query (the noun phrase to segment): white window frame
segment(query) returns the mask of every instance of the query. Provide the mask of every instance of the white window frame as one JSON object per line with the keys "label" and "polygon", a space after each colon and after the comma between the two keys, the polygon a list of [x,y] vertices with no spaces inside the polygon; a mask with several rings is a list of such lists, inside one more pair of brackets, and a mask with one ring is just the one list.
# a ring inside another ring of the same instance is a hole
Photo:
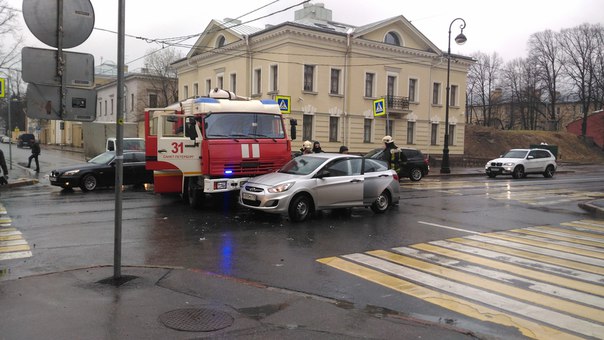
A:
{"label": "white window frame", "polygon": [[[456,84],[450,84],[450,91],[449,96],[450,94],[449,102],[450,100],[449,105],[453,107],[458,107],[459,105],[459,100],[458,102],[459,94],[459,86]],[[453,88],[455,88],[455,89],[454,93],[452,92]]]}
{"label": "white window frame", "polygon": [[182,98],[183,100],[189,98],[189,89],[188,85],[184,85],[183,88],[183,96]]}
{"label": "white window frame", "polygon": [[[343,81],[343,71],[341,68],[331,67],[329,70],[329,94],[337,96],[342,95]],[[334,94],[332,91],[333,81],[332,76],[332,72],[335,70],[339,71],[338,72],[337,81],[337,90]]]}
{"label": "white window frame", "polygon": [[[432,99],[431,104],[434,105],[438,106],[442,106],[442,99],[441,101],[442,93],[442,83],[440,82],[433,82],[431,93]],[[435,99],[435,91],[437,84],[438,86],[438,90]]]}
{"label": "white window frame", "polygon": [[193,96],[199,96],[199,85],[198,83],[194,83],[193,86]]}
{"label": "white window frame", "polygon": [[230,90],[235,93],[237,93],[237,74],[235,73],[231,73],[230,76]]}
{"label": "white window frame", "polygon": [[[302,90],[303,92],[307,92],[314,93],[318,92],[317,76],[318,72],[318,66],[313,64],[304,64],[302,68],[302,83],[303,81]],[[305,70],[307,66],[309,66],[313,68],[312,81],[312,87],[310,90],[306,90],[305,87],[305,79],[306,81],[305,74]]]}
{"label": "white window frame", "polygon": [[279,65],[277,64],[272,64],[269,66],[269,70],[268,85],[269,93],[277,93],[279,88]]}
{"label": "white window frame", "polygon": [[262,93],[262,68],[255,68],[253,71],[253,89],[252,94],[255,95],[261,95]]}
{"label": "white window frame", "polygon": [[205,93],[208,94],[212,91],[212,82],[211,78],[206,78],[204,82],[205,82]]}
{"label": "white window frame", "polygon": [[[409,102],[416,103],[420,102],[419,101],[419,79],[414,77],[410,77],[408,83],[408,90]],[[414,81],[414,94],[413,99],[410,95],[411,89],[411,82]]]}

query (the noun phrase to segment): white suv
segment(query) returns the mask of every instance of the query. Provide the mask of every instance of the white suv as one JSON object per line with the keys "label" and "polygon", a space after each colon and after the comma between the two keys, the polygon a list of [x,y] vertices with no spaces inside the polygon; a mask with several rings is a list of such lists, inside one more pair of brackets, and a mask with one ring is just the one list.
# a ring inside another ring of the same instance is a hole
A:
{"label": "white suv", "polygon": [[499,175],[512,175],[513,178],[524,178],[528,174],[541,174],[547,178],[553,177],[557,167],[555,156],[548,149],[512,149],[499,158],[488,161],[485,167],[485,172],[491,179]]}

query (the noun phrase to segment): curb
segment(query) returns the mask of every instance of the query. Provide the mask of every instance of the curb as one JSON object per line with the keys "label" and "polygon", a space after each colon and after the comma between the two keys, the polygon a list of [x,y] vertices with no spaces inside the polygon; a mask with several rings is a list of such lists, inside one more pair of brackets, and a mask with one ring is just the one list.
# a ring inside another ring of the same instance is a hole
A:
{"label": "curb", "polygon": [[604,209],[595,204],[596,201],[591,201],[587,202],[584,202],[578,203],[578,206],[584,210],[590,212],[590,213],[597,218],[604,218]]}

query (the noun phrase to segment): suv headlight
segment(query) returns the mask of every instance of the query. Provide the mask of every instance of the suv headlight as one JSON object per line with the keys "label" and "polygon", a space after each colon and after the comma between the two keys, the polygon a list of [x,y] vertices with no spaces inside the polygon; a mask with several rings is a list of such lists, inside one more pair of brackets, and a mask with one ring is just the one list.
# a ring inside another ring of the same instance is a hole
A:
{"label": "suv headlight", "polygon": [[516,163],[512,162],[507,162],[503,163],[503,166],[512,166]]}
{"label": "suv headlight", "polygon": [[287,191],[287,190],[293,186],[295,182],[288,182],[286,183],[280,184],[273,187],[267,189],[268,192],[273,193],[278,193]]}

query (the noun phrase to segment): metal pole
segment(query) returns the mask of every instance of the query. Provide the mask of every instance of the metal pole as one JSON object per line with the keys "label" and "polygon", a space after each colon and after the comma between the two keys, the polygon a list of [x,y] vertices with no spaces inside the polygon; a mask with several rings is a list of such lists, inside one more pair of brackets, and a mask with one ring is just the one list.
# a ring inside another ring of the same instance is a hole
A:
{"label": "metal pole", "polygon": [[117,96],[116,135],[116,162],[115,185],[115,227],[114,250],[114,281],[121,280],[121,250],[122,228],[122,195],[123,173],[123,119],[124,113],[123,102],[124,96],[123,92],[124,74],[124,58],[125,24],[125,0],[118,0],[118,46],[117,51],[118,57]]}
{"label": "metal pole", "polygon": [[9,70],[8,76],[6,82],[7,90],[6,88],[6,93],[8,93],[8,125],[9,147],[9,169],[11,170],[13,169],[12,164],[12,138],[11,117],[11,101],[12,97],[11,93],[10,70],[11,69],[7,69]]}

